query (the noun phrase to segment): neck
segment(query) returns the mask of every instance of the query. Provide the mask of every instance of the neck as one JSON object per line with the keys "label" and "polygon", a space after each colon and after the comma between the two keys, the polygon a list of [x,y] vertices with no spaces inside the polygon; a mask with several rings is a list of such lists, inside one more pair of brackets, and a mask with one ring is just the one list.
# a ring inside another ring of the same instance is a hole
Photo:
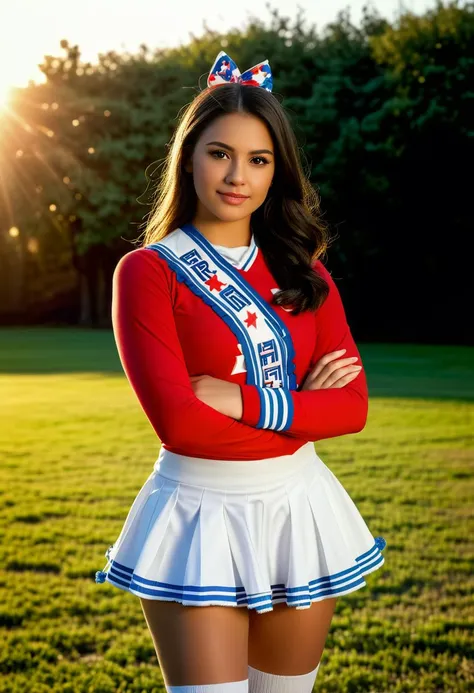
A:
{"label": "neck", "polygon": [[231,222],[227,223],[214,220],[207,220],[197,215],[191,222],[198,230],[209,242],[213,244],[231,248],[245,246],[249,246],[251,241],[252,233],[250,226],[250,217],[236,222]]}

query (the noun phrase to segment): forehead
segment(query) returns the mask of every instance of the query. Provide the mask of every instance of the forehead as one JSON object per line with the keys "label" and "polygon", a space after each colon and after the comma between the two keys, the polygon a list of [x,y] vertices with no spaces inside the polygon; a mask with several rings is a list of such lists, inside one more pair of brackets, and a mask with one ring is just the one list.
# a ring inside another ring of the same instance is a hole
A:
{"label": "forehead", "polygon": [[209,140],[219,140],[236,148],[243,148],[250,149],[258,146],[263,147],[272,145],[272,137],[265,123],[260,119],[252,114],[240,113],[233,113],[220,116],[207,126],[200,137],[200,141],[205,144]]}

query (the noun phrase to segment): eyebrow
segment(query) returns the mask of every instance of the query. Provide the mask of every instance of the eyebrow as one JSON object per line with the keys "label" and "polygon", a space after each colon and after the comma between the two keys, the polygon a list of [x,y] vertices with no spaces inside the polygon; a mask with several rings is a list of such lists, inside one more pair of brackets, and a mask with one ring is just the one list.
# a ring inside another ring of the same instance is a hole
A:
{"label": "eyebrow", "polygon": [[[208,142],[207,145],[217,145],[229,150],[230,151],[235,151],[233,147],[222,142],[218,141],[211,141],[213,142]],[[249,154],[256,154],[267,153],[273,156],[273,152],[271,150],[267,149],[262,149],[258,150],[255,150],[249,151]]]}

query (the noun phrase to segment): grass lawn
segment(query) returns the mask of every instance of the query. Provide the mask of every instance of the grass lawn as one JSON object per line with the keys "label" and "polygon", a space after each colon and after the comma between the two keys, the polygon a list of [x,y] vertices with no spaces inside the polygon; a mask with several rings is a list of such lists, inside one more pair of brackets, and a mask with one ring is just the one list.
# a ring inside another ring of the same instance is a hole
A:
{"label": "grass lawn", "polygon": [[[94,574],[105,566],[104,551],[115,540],[133,498],[149,474],[159,451],[159,443],[121,369],[110,330],[14,328],[0,330],[0,506],[1,510],[0,693],[152,693],[165,689],[138,599],[109,585],[95,585]],[[460,347],[359,344],[371,391],[368,425],[361,433],[316,443],[316,450],[354,499],[374,536],[386,537],[385,566],[366,577],[367,587],[339,599],[315,688],[318,693],[386,693],[437,691],[461,692],[474,690],[474,590],[473,453],[474,349]]]}

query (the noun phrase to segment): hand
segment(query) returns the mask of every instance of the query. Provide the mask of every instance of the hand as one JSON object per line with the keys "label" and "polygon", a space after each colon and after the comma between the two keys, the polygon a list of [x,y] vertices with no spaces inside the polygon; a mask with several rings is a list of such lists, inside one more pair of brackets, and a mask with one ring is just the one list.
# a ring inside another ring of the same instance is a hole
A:
{"label": "hand", "polygon": [[309,390],[335,388],[341,388],[356,378],[363,368],[355,364],[359,357],[337,358],[347,350],[343,349],[337,351],[328,353],[321,358],[307,375],[303,385],[299,390]]}
{"label": "hand", "polygon": [[238,420],[242,419],[243,409],[242,398],[240,388],[238,384],[223,380],[207,375],[193,376],[190,378],[193,390],[197,398],[221,413]]}

